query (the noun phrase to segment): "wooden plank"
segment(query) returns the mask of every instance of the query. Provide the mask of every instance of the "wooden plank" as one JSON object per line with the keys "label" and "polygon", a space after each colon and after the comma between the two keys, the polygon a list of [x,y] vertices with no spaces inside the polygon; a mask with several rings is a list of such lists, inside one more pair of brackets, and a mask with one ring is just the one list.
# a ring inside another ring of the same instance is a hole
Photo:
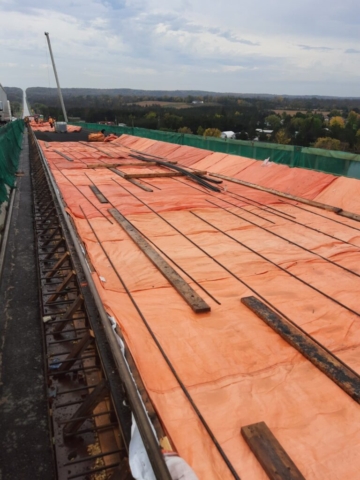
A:
{"label": "wooden plank", "polygon": [[45,264],[48,260],[52,259],[51,258],[57,251],[60,247],[64,243],[65,239],[64,237],[61,237],[52,247],[50,252],[46,255],[43,261],[44,261]]}
{"label": "wooden plank", "polygon": [[[135,179],[126,179],[129,182],[137,186],[145,191],[149,192],[153,192],[153,190],[149,187],[139,182]],[[116,174],[120,176],[125,179],[125,174],[125,173],[115,168],[110,168],[111,171]]]}
{"label": "wooden plank", "polygon": [[162,165],[163,163],[174,164],[174,165],[178,163],[177,161],[168,160],[168,159],[154,156],[149,154],[143,153],[145,152],[139,152],[142,154],[133,155],[135,154],[129,154],[130,157],[145,161],[147,163],[152,160],[150,159],[155,159],[155,160],[157,163]]}
{"label": "wooden plank", "polygon": [[143,173],[125,173],[123,178],[127,179],[138,178],[152,178],[171,177],[176,177],[183,176],[185,175],[180,172],[149,172]]}
{"label": "wooden plank", "polygon": [[67,160],[67,161],[72,162],[73,162],[73,159],[59,151],[54,149],[53,151]]}
{"label": "wooden plank", "polygon": [[63,264],[64,262],[70,258],[70,254],[67,250],[63,255],[52,268],[45,276],[46,279],[50,279],[51,278],[57,273],[59,269]]}
{"label": "wooden plank", "polygon": [[156,162],[150,162],[144,163],[136,162],[132,162],[130,163],[103,163],[89,164],[88,163],[87,168],[91,169],[106,168],[127,167],[127,166],[132,167],[134,166],[139,167],[147,167],[150,165],[154,166],[157,165]]}
{"label": "wooden plank", "polygon": [[356,221],[360,221],[360,215],[352,212],[346,211],[342,210],[344,211],[338,212],[338,215],[351,219]]}
{"label": "wooden plank", "polygon": [[101,203],[109,203],[109,201],[107,199],[95,185],[91,185],[89,186],[92,191]]}
{"label": "wooden plank", "polygon": [[246,426],[241,428],[241,434],[268,476],[270,480],[305,480],[305,478],[301,473],[284,449],[268,427],[265,422],[261,422]]}
{"label": "wooden plank", "polygon": [[97,150],[107,156],[112,158],[116,158],[115,156],[97,147],[95,147],[96,149]]}
{"label": "wooden plank", "polygon": [[45,239],[42,245],[42,247],[44,247],[48,245],[51,241],[55,241],[56,239],[55,237],[59,238],[56,236],[61,233],[60,227],[56,227],[51,234],[47,237]]}
{"label": "wooden plank", "polygon": [[191,173],[196,174],[194,175],[204,176],[208,174],[208,171],[206,170],[200,170],[196,169],[186,166],[185,169]]}
{"label": "wooden plank", "polygon": [[65,361],[62,361],[61,365],[56,373],[60,375],[66,372],[78,361],[80,356],[86,349],[94,340],[94,333],[90,330],[85,333],[81,340],[74,344],[70,352],[65,359]]}
{"label": "wooden plank", "polygon": [[50,296],[46,302],[46,304],[56,301],[56,300],[59,296],[64,294],[65,289],[71,281],[76,275],[76,272],[72,270],[68,274],[63,280],[63,281],[56,289],[54,293]]}
{"label": "wooden plank", "polygon": [[92,413],[95,408],[108,394],[108,384],[107,380],[103,379],[95,388],[85,399],[82,405],[78,409],[71,419],[73,421],[66,424],[63,430],[64,435],[73,435],[80,427],[85,421],[85,417]]}
{"label": "wooden plank", "polygon": [[210,173],[211,176],[220,178],[227,181],[245,186],[251,188],[266,192],[277,196],[289,199],[294,201],[312,206],[319,208],[339,214],[342,210],[341,208],[332,206],[311,200],[289,194],[248,182],[227,176],[221,174],[215,173]]}
{"label": "wooden plank", "polygon": [[153,190],[149,187],[140,182],[135,179],[128,179],[126,180],[133,184],[137,186],[143,190],[149,192],[153,192]]}
{"label": "wooden plank", "polygon": [[100,152],[109,157],[114,158],[116,158],[113,155],[105,151],[94,145],[91,145],[87,142],[81,141],[78,143],[80,143],[90,148],[92,148]]}
{"label": "wooden plank", "polygon": [[52,332],[55,335],[61,333],[66,324],[65,320],[73,319],[72,318],[74,315],[83,304],[83,300],[84,300],[82,295],[78,295],[75,299],[73,303],[71,304],[70,305],[63,316],[62,320],[64,320],[56,325]]}
{"label": "wooden plank", "polygon": [[[184,174],[180,172],[168,171],[170,172],[155,172],[133,173],[131,174],[125,173],[123,178],[127,179],[132,178],[152,178],[171,177],[175,177],[184,176]],[[193,173],[201,176],[206,174],[206,172],[197,171],[195,172],[191,172]]]}
{"label": "wooden plank", "polygon": [[90,169],[107,168],[114,168],[118,166],[120,164],[116,163],[95,163],[93,164],[87,164],[86,168]]}
{"label": "wooden plank", "polygon": [[196,313],[210,312],[210,307],[185,281],[159,254],[141,234],[117,209],[113,208],[108,210],[109,212],[130,237],[142,251],[158,269],[169,282]]}
{"label": "wooden plank", "polygon": [[360,403],[360,376],[324,347],[313,339],[312,337],[288,320],[277,314],[254,296],[241,298],[241,302],[251,310],[285,340],[296,349],[341,388],[358,403]]}

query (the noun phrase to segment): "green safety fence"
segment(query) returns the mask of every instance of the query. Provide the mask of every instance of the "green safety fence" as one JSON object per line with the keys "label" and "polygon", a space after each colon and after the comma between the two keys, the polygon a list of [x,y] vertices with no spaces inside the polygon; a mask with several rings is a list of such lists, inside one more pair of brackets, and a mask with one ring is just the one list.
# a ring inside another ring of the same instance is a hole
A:
{"label": "green safety fence", "polygon": [[327,173],[360,179],[360,155],[343,152],[289,145],[283,145],[270,143],[223,139],[211,137],[205,137],[189,134],[185,134],[146,129],[134,127],[114,126],[86,123],[74,123],[74,125],[81,126],[86,129],[97,131],[104,129],[109,133],[114,133],[118,135],[127,134],[150,139],[183,145],[191,146],[216,152],[226,153],[250,158],[258,160],[264,160],[268,158],[273,162],[286,165],[290,167],[297,167],[319,171]]}
{"label": "green safety fence", "polygon": [[22,145],[22,138],[24,130],[24,120],[15,120],[17,121],[11,122],[0,128],[0,205],[8,199],[8,193],[6,187],[7,186],[11,188],[14,187],[15,178],[15,174],[18,168],[19,158]]}

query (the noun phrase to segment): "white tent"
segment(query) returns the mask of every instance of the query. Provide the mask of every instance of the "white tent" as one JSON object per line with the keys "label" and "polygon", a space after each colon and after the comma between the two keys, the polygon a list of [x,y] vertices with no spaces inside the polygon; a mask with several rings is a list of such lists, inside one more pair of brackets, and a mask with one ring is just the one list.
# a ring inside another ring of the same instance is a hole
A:
{"label": "white tent", "polygon": [[235,139],[236,137],[235,138],[235,133],[232,131],[225,131],[221,133],[221,138],[226,139]]}

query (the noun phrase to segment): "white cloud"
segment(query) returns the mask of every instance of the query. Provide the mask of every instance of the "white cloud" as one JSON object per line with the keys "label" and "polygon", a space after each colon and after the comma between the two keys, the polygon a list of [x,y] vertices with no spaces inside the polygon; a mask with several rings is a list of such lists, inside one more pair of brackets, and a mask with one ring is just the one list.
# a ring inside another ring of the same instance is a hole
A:
{"label": "white cloud", "polygon": [[359,73],[354,58],[360,51],[357,47],[358,26],[357,21],[360,14],[360,3],[350,0],[331,5],[326,0],[295,2],[281,0],[253,2],[249,0],[206,3],[202,0],[84,0],[53,0],[47,4],[41,0],[34,0],[29,4],[13,0],[1,0],[0,13],[2,24],[0,31],[0,82],[9,86],[55,86],[52,71],[48,74],[50,64],[44,32],[49,31],[62,87],[119,87],[153,89],[205,89],[215,91],[228,91],[270,93],[360,95]]}

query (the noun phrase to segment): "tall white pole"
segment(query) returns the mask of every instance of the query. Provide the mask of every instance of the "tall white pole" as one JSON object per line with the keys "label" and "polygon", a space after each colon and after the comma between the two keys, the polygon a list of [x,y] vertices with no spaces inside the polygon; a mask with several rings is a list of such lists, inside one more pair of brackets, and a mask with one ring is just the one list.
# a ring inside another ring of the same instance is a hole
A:
{"label": "tall white pole", "polygon": [[45,31],[45,35],[47,39],[49,49],[53,67],[55,77],[57,85],[58,93],[62,109],[65,122],[68,123],[68,120],[62,95],[58,77],[54,60],[50,42],[49,33]]}

